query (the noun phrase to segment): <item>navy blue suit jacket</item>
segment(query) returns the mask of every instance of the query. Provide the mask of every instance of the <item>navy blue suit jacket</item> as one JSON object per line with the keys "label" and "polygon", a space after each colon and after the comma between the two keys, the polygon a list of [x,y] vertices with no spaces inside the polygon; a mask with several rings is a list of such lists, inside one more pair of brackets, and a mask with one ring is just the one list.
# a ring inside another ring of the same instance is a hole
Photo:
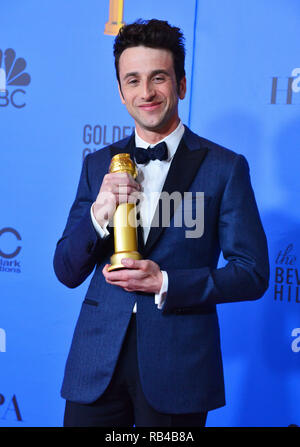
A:
{"label": "navy blue suit jacket", "polygon": [[[218,321],[216,304],[259,299],[268,287],[269,267],[267,244],[250,181],[248,164],[244,157],[198,136],[187,128],[171,164],[163,189],[168,192],[204,192],[204,234],[198,238],[186,238],[186,232],[190,227],[172,225],[172,219],[169,227],[152,227],[145,246],[140,248],[144,258],[153,260],[168,274],[169,286],[163,310],[159,310],[155,304],[153,295],[126,292],[121,288],[107,284],[102,273],[103,266],[108,263],[113,252],[113,236],[102,240],[97,234],[90,219],[90,208],[97,196],[104,176],[108,171],[112,155],[119,152],[131,152],[134,138],[130,137],[87,156],[84,161],[76,198],[72,206],[62,238],[58,241],[54,258],[54,266],[57,277],[67,286],[73,288],[81,284],[93,272],[88,289],[83,301],[66,366],[61,395],[67,399],[82,403],[89,403],[98,398],[106,389],[112,376],[135,302],[137,303],[137,342],[139,370],[144,393],[148,401],[157,411],[165,413],[187,413],[211,410],[225,404],[224,386]],[[222,268],[216,268],[221,249],[228,264]],[[191,202],[195,207],[196,198]]]}

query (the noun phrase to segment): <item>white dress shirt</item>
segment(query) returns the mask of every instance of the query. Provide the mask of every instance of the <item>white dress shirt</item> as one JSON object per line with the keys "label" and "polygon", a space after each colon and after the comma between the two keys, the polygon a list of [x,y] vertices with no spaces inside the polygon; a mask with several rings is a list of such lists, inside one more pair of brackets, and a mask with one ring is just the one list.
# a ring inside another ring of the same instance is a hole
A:
{"label": "white dress shirt", "polygon": [[[176,129],[166,137],[159,141],[154,145],[147,142],[142,139],[135,129],[135,142],[137,147],[147,148],[152,147],[163,141],[166,143],[168,150],[168,156],[167,160],[153,160],[144,165],[138,163],[138,175],[136,181],[141,185],[142,195],[146,200],[141,200],[139,205],[140,221],[143,227],[143,231],[144,243],[146,243],[151,227],[151,223],[157,204],[163,186],[172,160],[184,132],[184,127],[181,121]],[[162,270],[163,280],[159,294],[155,294],[155,303],[161,310],[165,299],[168,287],[168,277],[166,272]],[[104,229],[99,225],[94,216],[91,207],[91,218],[95,229],[101,237],[106,237],[110,234],[107,229],[108,221]],[[136,313],[136,303],[132,311]]]}

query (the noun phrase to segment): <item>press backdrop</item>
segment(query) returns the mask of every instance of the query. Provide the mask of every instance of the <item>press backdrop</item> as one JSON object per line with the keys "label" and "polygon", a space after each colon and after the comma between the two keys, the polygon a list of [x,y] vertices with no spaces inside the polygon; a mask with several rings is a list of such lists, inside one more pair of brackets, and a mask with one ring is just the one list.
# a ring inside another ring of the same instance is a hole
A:
{"label": "press backdrop", "polygon": [[112,49],[115,29],[110,23],[117,15],[120,22],[128,23],[140,18],[160,18],[180,27],[186,36],[188,93],[180,108],[181,120],[201,135],[246,156],[250,164],[252,181],[269,245],[271,269],[270,288],[262,299],[256,302],[219,305],[226,387],[227,406],[209,413],[207,426],[218,427],[300,425],[300,268],[300,209],[299,205],[300,187],[300,68],[299,50],[300,4],[298,0],[155,0],[144,2],[137,0],[43,0],[15,0],[1,4],[0,49],[0,378],[0,426],[62,426],[64,403],[59,394],[65,362],[87,282],[71,291],[59,283],[53,272],[52,261],[55,245],[62,232],[76,190],[83,159],[85,155],[132,133],[133,123],[119,99],[114,71]]}

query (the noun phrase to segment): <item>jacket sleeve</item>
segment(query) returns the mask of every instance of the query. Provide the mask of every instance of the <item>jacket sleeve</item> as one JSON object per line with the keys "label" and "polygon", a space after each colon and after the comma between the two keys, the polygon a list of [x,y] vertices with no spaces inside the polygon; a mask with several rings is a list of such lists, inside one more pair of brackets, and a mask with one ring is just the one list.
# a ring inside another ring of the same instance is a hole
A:
{"label": "jacket sleeve", "polygon": [[212,269],[208,266],[196,269],[167,270],[169,285],[165,303],[163,307],[163,312],[183,311],[187,309],[193,309],[209,307],[221,303],[258,299],[264,294],[268,286],[269,276],[269,263],[267,243],[255,199],[250,180],[248,163],[244,157],[240,155],[236,159],[225,187],[221,201],[219,212],[218,224],[219,244],[227,264],[221,268]]}
{"label": "jacket sleeve", "polygon": [[94,228],[91,218],[90,211],[92,203],[95,199],[92,194],[88,173],[88,168],[89,154],[84,160],[78,187],[75,199],[70,211],[65,229],[61,238],[57,243],[54,258],[54,270],[58,279],[64,284],[71,288],[79,286],[90,274],[93,270],[97,262],[101,261],[107,253],[107,239],[101,238]]}

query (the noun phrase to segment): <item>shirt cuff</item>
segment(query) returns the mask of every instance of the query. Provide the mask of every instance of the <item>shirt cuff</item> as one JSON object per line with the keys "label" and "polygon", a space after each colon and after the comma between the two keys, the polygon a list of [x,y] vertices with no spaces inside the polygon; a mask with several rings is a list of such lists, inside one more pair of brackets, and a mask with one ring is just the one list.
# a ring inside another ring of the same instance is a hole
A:
{"label": "shirt cuff", "polygon": [[166,298],[168,287],[168,277],[167,272],[163,271],[161,271],[163,278],[162,285],[159,293],[157,294],[155,294],[155,304],[157,305],[158,309],[162,309]]}
{"label": "shirt cuff", "polygon": [[107,231],[107,227],[109,223],[109,221],[106,222],[104,227],[101,227],[94,216],[92,208],[92,206],[91,205],[90,211],[91,219],[96,232],[101,238],[105,238],[109,236],[110,234],[108,230]]}

